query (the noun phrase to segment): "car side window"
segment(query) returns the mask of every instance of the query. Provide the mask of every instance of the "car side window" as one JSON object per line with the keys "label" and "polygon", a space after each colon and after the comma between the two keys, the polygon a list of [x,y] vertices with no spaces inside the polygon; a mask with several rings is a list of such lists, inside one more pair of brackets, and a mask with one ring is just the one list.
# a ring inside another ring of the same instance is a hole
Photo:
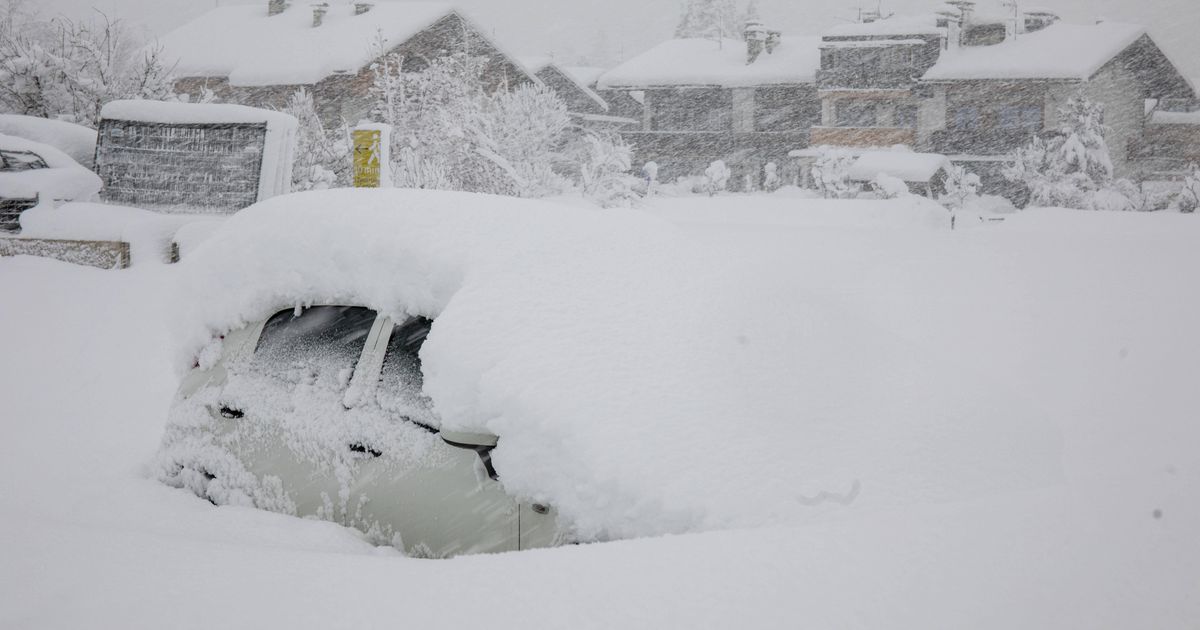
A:
{"label": "car side window", "polygon": [[423,393],[423,377],[419,352],[432,327],[431,320],[421,317],[414,317],[395,326],[390,336],[381,370],[377,398],[381,408],[402,416],[423,426],[432,427],[437,425],[428,397]]}
{"label": "car side window", "polygon": [[294,309],[283,310],[270,318],[263,327],[251,364],[256,371],[291,380],[332,380],[337,387],[344,388],[349,382],[377,313],[365,307],[335,306],[312,306],[297,315]]}
{"label": "car side window", "polygon": [[26,151],[0,151],[0,170],[7,171],[16,171],[40,169],[48,168],[47,164],[41,157],[34,153]]}

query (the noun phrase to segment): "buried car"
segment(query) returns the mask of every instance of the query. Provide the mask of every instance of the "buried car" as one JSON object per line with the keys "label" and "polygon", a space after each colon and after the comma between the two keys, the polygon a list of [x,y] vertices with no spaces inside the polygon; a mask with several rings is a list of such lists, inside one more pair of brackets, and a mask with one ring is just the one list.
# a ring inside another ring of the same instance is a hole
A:
{"label": "buried car", "polygon": [[177,394],[159,461],[159,479],[217,504],[247,505],[298,516],[326,519],[361,530],[372,543],[389,544],[417,557],[446,557],[463,554],[508,551],[549,546],[562,542],[555,511],[543,504],[521,502],[503,491],[489,457],[499,438],[491,434],[442,432],[430,401],[422,391],[420,349],[434,322],[418,315],[399,321],[362,306],[317,305],[282,309],[269,318],[232,331],[214,343],[220,354],[187,373]]}
{"label": "buried car", "polygon": [[18,137],[0,134],[0,231],[17,232],[20,228],[20,214],[42,203],[59,203],[69,201],[87,201],[96,196],[101,188],[101,181],[97,175],[74,161],[71,157],[51,146]]}

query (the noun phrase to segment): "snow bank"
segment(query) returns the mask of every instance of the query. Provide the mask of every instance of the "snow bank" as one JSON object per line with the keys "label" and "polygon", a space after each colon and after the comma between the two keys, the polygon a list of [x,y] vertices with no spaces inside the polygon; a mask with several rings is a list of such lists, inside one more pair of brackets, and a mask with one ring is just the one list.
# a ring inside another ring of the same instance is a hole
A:
{"label": "snow bank", "polygon": [[[714,264],[708,250],[667,224],[636,211],[593,211],[541,202],[467,194],[408,190],[331,190],[276,198],[236,214],[184,261],[175,321],[182,343],[176,364],[185,368],[212,336],[295,304],[358,303],[395,316],[419,313],[436,319],[422,352],[425,386],[445,429],[491,431],[501,437],[493,459],[508,492],[553,503],[583,537],[621,537],[802,520],[830,510],[944,500],[1045,483],[1056,476],[1056,439],[1036,410],[980,382],[970,370],[947,369],[925,354],[867,311],[848,311],[815,291],[811,303],[781,319],[768,301],[750,295],[740,267]],[[850,202],[845,206],[904,216],[912,201]],[[830,376],[858,374],[833,388]]]}
{"label": "snow bank", "polygon": [[186,225],[197,224],[209,226],[218,225],[223,219],[209,215],[164,214],[137,208],[95,203],[69,203],[57,208],[43,204],[22,214],[20,218],[23,237],[75,240],[123,241],[131,244],[131,260],[135,265],[145,261],[162,261],[177,231]]}
{"label": "snow bank", "polygon": [[681,39],[669,40],[603,74],[598,81],[599,89],[622,88],[644,88],[664,86],[701,86],[746,87],[783,84],[809,84],[815,82],[815,74],[820,65],[819,37],[784,35],[774,53],[762,52],[753,64],[747,64],[746,43],[740,40]]}
{"label": "snow bank", "polygon": [[90,169],[94,166],[94,160],[97,135],[94,129],[63,121],[13,114],[0,114],[0,133],[24,138],[52,146],[67,154],[80,165]]}
{"label": "snow bank", "polygon": [[39,196],[44,200],[91,200],[100,190],[102,185],[100,178],[96,174],[81,166],[65,153],[49,145],[22,138],[0,134],[0,149],[22,152],[32,152],[42,159],[49,167],[11,172],[0,172],[0,197],[31,198]]}

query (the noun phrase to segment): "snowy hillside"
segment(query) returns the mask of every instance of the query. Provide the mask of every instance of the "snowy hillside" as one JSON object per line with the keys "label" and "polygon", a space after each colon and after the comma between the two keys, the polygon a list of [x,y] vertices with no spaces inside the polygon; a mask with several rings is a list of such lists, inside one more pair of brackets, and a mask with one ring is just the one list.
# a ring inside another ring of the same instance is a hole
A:
{"label": "snowy hillside", "polygon": [[[572,515],[615,534],[694,533],[444,561],[419,561],[368,545],[351,529],[242,508],[218,507],[149,479],[176,380],[181,281],[188,268],[149,263],[110,273],[24,257],[0,259],[0,325],[8,332],[0,372],[7,406],[0,416],[0,535],[6,542],[0,580],[0,628],[508,627],[983,628],[1191,628],[1200,616],[1200,523],[1196,373],[1200,346],[1200,287],[1184,271],[1198,264],[1200,227],[1189,215],[1030,210],[993,223],[962,221],[953,233],[907,202],[823,202],[779,196],[657,199],[644,210],[602,214],[561,208],[558,218],[511,213],[508,228],[465,207],[427,215],[418,208],[393,219],[412,223],[414,254],[475,252],[429,303],[445,308],[443,338],[429,348],[433,361],[467,357],[485,335],[503,335],[435,394],[471,413],[501,414],[496,466],[518,490],[548,493]],[[605,267],[608,246],[654,246]],[[479,230],[460,243],[435,238],[442,226]],[[605,369],[581,370],[566,360],[581,353]],[[622,279],[652,273],[641,286],[621,288]],[[539,270],[524,286],[505,274]],[[514,293],[531,307],[523,312],[503,300]],[[493,319],[470,318],[471,306],[489,308]],[[629,352],[628,373],[611,363]]]}

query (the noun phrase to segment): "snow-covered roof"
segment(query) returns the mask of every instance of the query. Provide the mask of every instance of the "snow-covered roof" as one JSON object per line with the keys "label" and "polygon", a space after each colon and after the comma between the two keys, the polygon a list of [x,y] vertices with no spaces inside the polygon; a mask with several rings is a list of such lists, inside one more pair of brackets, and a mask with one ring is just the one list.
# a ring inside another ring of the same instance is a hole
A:
{"label": "snow-covered roof", "polygon": [[587,86],[592,86],[596,84],[599,79],[607,70],[607,68],[586,66],[562,66],[562,70],[573,77],[578,82]]}
{"label": "snow-covered roof", "polygon": [[738,40],[682,39],[669,40],[603,74],[599,80],[599,88],[641,88],[675,86],[702,86],[745,87],[813,83],[820,64],[819,37],[793,36],[784,35],[773,53],[762,52],[754,63],[747,64],[746,43]]}
{"label": "snow-covered roof", "polygon": [[297,2],[278,15],[268,17],[267,2],[218,7],[159,39],[167,64],[176,63],[175,72],[178,76],[227,76],[232,86],[250,86],[312,84],[337,73],[355,73],[370,63],[377,55],[376,43],[381,36],[384,49],[391,49],[455,11],[450,4],[434,2],[397,2],[379,1],[366,13],[355,15],[352,4],[331,4],[320,27],[313,27],[313,10],[309,3]]}
{"label": "snow-covered roof", "polygon": [[907,182],[929,182],[937,173],[951,164],[945,155],[894,150],[892,151],[874,151],[862,153],[848,171],[847,178],[853,181],[871,181],[881,174],[885,174]]}
{"label": "snow-covered roof", "polygon": [[589,84],[579,80],[570,72],[555,63],[552,57],[546,56],[533,56],[531,57],[520,57],[518,60],[531,75],[535,75],[548,69],[553,69],[574,85],[578,90],[598,105],[604,111],[608,111],[609,105],[605,100],[589,87]]}
{"label": "snow-covered roof", "polygon": [[1043,79],[1088,80],[1100,69],[1146,34],[1146,29],[1142,26],[1116,22],[1102,22],[1088,25],[1057,23],[1037,32],[1019,35],[1014,39],[991,46],[967,47],[943,52],[939,60],[922,78],[929,81],[988,79]]}

